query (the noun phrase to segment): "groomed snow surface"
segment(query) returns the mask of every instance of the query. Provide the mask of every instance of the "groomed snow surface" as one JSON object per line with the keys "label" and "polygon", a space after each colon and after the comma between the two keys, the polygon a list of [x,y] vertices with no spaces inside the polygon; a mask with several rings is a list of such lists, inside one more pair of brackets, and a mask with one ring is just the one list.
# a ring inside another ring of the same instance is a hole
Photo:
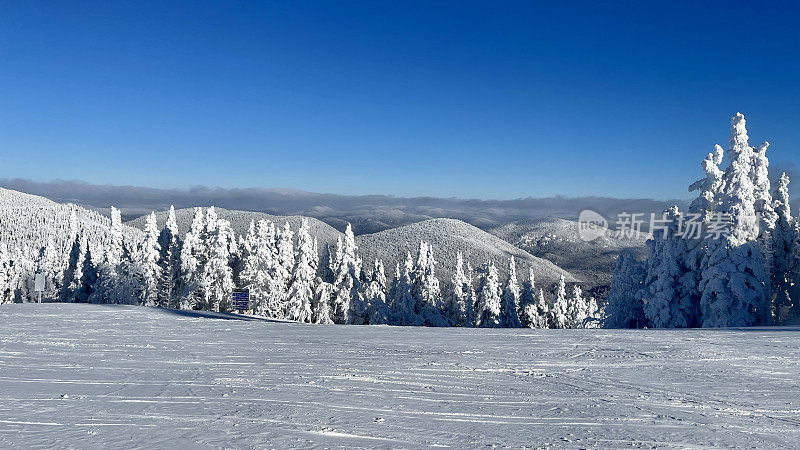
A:
{"label": "groomed snow surface", "polygon": [[376,326],[322,326],[252,320],[225,320],[226,315],[196,314],[131,306],[63,304],[13,304],[0,307],[0,448],[28,448],[33,446],[86,448],[321,447],[419,447],[423,446],[478,447],[685,447],[689,446],[790,447],[800,442],[800,327],[714,330],[613,330],[441,329]]}

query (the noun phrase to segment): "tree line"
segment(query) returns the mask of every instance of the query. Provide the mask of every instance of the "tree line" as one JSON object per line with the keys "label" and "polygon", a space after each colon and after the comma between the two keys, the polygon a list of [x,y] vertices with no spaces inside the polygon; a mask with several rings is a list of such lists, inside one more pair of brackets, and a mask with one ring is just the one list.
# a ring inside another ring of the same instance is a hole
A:
{"label": "tree line", "polygon": [[80,225],[73,207],[59,246],[49,234],[39,252],[9,250],[5,242],[0,243],[0,303],[32,301],[35,297],[32,280],[37,272],[46,277],[44,300],[63,302],[122,303],[156,307],[233,312],[232,295],[234,287],[249,288],[251,303],[247,313],[272,318],[319,324],[376,324],[434,326],[572,328],[598,326],[600,314],[595,298],[585,298],[578,283],[568,288],[563,276],[550,292],[537,287],[532,268],[525,281],[519,284],[514,257],[508,259],[507,276],[501,281],[494,261],[474,269],[458,254],[452,279],[442,286],[436,275],[437,262],[431,244],[421,241],[415,255],[408,251],[404,263],[395,265],[392,278],[388,278],[382,260],[375,260],[369,268],[362,262],[350,225],[328,251],[327,264],[321,267],[317,240],[311,236],[307,218],[295,232],[287,221],[282,227],[268,220],[251,221],[247,233],[236,236],[229,221],[219,218],[214,207],[196,209],[186,236],[180,237],[174,208],[170,208],[164,228],[158,229],[154,212],[146,217],[143,234],[123,225],[120,211],[112,206],[106,232],[88,231]]}

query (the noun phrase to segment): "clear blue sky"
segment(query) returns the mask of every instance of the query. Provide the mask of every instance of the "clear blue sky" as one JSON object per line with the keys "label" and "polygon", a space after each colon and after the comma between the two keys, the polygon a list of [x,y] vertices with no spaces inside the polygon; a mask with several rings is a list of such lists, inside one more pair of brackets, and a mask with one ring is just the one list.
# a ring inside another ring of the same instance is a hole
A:
{"label": "clear blue sky", "polygon": [[0,3],[0,178],[59,179],[159,187],[219,186],[226,187],[277,187],[347,194],[373,193],[488,198],[596,195],[623,197],[687,198],[686,185],[701,175],[699,163],[715,142],[726,146],[730,116],[739,110],[746,114],[752,140],[770,139],[772,162],[798,162],[800,140],[800,6],[793,4],[678,2],[585,3],[380,1],[360,2],[160,2],[132,1],[65,2],[7,1]]}

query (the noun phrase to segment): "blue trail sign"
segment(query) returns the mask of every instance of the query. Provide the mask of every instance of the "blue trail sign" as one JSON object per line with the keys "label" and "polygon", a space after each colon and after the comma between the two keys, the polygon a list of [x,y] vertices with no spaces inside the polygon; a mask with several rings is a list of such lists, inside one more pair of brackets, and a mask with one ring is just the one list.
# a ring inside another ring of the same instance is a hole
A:
{"label": "blue trail sign", "polygon": [[232,295],[232,302],[235,309],[239,311],[246,311],[250,309],[250,298],[248,289],[238,289],[234,288]]}

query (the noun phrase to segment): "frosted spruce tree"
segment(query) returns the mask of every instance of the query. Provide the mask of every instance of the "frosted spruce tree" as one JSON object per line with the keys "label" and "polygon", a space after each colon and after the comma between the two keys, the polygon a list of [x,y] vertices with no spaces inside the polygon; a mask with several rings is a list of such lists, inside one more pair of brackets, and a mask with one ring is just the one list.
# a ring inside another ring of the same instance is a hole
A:
{"label": "frosted spruce tree", "polygon": [[366,308],[366,303],[363,297],[362,262],[357,252],[357,248],[351,226],[348,222],[345,232],[345,236],[337,250],[334,285],[336,286],[336,292],[333,303],[333,314],[334,322],[342,324],[363,324],[365,320]]}
{"label": "frosted spruce tree", "polygon": [[499,282],[497,269],[494,262],[490,262],[485,268],[481,277],[476,310],[476,318],[475,325],[479,327],[498,327],[502,324],[500,322],[501,308],[501,296],[502,294]]}
{"label": "frosted spruce tree", "polygon": [[160,269],[160,274],[158,296],[158,304],[163,307],[174,308],[179,307],[178,302],[181,292],[181,258],[182,243],[178,229],[174,206],[170,206],[166,222],[159,235],[158,241],[160,249],[158,264]]}
{"label": "frosted spruce tree", "polygon": [[415,271],[413,293],[418,314],[422,317],[424,325],[429,326],[447,326],[448,324],[441,311],[440,307],[442,300],[439,282],[435,274],[435,267],[436,263],[431,246],[426,242],[421,242],[419,248]]}
{"label": "frosted spruce tree", "polygon": [[244,260],[244,267],[240,276],[243,284],[250,292],[251,307],[256,315],[275,318],[283,318],[280,300],[280,293],[274,296],[273,291],[280,283],[273,281],[277,258],[277,251],[275,227],[271,221],[260,219],[245,239],[246,245],[250,247]]}
{"label": "frosted spruce tree", "polygon": [[567,325],[571,328],[584,328],[589,315],[589,309],[588,304],[579,285],[577,283],[573,285],[572,295],[569,303],[567,319]]}
{"label": "frosted spruce tree", "polygon": [[79,233],[74,236],[73,241],[68,254],[68,260],[64,275],[64,281],[60,297],[62,302],[74,302],[76,293],[80,286],[80,281],[82,277],[82,272],[83,258],[85,254],[86,241],[82,234]]}
{"label": "frosted spruce tree", "polygon": [[137,255],[138,261],[142,276],[142,304],[146,306],[156,306],[159,302],[159,283],[161,279],[161,268],[159,265],[161,247],[158,242],[159,232],[157,226],[155,213],[151,212],[146,218],[145,227],[145,237]]}
{"label": "frosted spruce tree", "polygon": [[501,315],[501,327],[512,328],[519,328],[521,325],[519,318],[519,313],[520,291],[516,273],[516,264],[513,254],[509,260],[508,274],[503,292]]}
{"label": "frosted spruce tree", "polygon": [[414,282],[414,261],[409,251],[405,260],[402,269],[398,268],[400,275],[394,288],[394,296],[391,304],[392,318],[392,323],[396,325],[416,326],[424,324],[424,320],[417,312],[413,292]]}
{"label": "frosted spruce tree", "polygon": [[632,254],[621,254],[618,258],[611,284],[604,313],[603,326],[607,328],[642,328],[648,325],[644,312],[644,303],[640,296],[646,275],[645,270],[642,263],[636,260]]}
{"label": "frosted spruce tree", "polygon": [[779,324],[785,323],[789,319],[795,318],[798,314],[797,299],[792,297],[794,287],[800,280],[793,277],[793,265],[798,264],[793,259],[793,250],[798,237],[795,221],[791,214],[788,185],[789,181],[787,174],[783,173],[776,188],[773,198],[776,215],[775,225],[770,237],[769,249],[771,253],[769,272],[772,288],[772,315],[775,322]]}
{"label": "frosted spruce tree", "polygon": [[766,153],[769,146],[769,142],[764,142],[752,153],[751,177],[754,189],[753,194],[755,199],[754,206],[755,212],[759,220],[759,237],[766,240],[769,232],[773,229],[778,218],[777,214],[774,209],[768,170],[769,166],[769,162]]}
{"label": "frosted spruce tree", "polygon": [[367,323],[372,325],[387,324],[391,322],[391,312],[388,305],[386,295],[387,286],[383,262],[376,259],[374,263],[374,268],[370,275],[369,280],[366,286],[364,297],[367,303]]}
{"label": "frosted spruce tree", "polygon": [[98,280],[97,270],[94,262],[91,250],[89,245],[85,245],[85,253],[82,259],[83,263],[81,269],[81,276],[78,288],[77,289],[74,294],[74,302],[84,303],[89,302],[94,292],[94,290]]}
{"label": "frosted spruce tree", "polygon": [[13,301],[13,293],[11,281],[12,277],[12,272],[11,263],[8,252],[7,245],[4,243],[0,243],[0,305],[14,302]]}
{"label": "frosted spruce tree", "polygon": [[643,306],[644,314],[650,326],[662,328],[671,328],[697,326],[697,319],[699,312],[699,292],[696,287],[699,280],[695,272],[696,257],[694,251],[696,244],[690,239],[677,235],[679,225],[683,219],[677,207],[673,206],[665,213],[667,224],[665,228],[653,231],[653,236],[647,243],[650,254],[645,264],[645,277],[643,289],[639,296],[649,299]]}
{"label": "frosted spruce tree", "polygon": [[298,232],[298,240],[296,254],[296,263],[291,278],[289,289],[287,305],[287,319],[308,323],[312,322],[311,302],[314,296],[314,280],[316,276],[318,258],[315,253],[314,244],[309,233],[309,227],[308,220],[304,218]]}
{"label": "frosted spruce tree", "polygon": [[469,310],[468,306],[475,300],[470,297],[470,286],[468,286],[469,280],[464,271],[463,254],[459,251],[457,254],[455,268],[448,290],[448,308],[450,317],[450,321],[453,326],[468,326],[472,323],[469,316]]}
{"label": "frosted spruce tree", "polygon": [[202,276],[208,256],[208,243],[206,231],[206,221],[202,208],[195,208],[193,219],[190,228],[185,237],[184,243],[181,249],[181,283],[182,291],[180,309],[194,309],[200,304],[204,289]]}
{"label": "frosted spruce tree", "polygon": [[752,179],[753,165],[753,148],[749,146],[744,116],[738,113],[732,120],[732,132],[730,140],[730,164],[725,173],[725,189],[720,211],[728,215],[732,221],[729,232],[709,241],[700,287],[702,292],[700,304],[702,316],[702,326],[707,327],[736,326],[750,326],[764,323],[768,315],[769,305],[769,282],[765,269],[765,258],[758,240],[760,234],[759,219],[756,214],[756,188]]}
{"label": "frosted spruce tree", "polygon": [[[201,283],[204,287],[203,292],[204,296],[202,305],[212,311],[228,311],[233,288],[233,276],[232,269],[229,264],[231,256],[230,225],[228,221],[223,219],[217,219],[215,213],[207,222],[206,231],[208,238],[208,260],[204,266],[203,279]],[[210,209],[210,213],[214,212]]]}
{"label": "frosted spruce tree", "polygon": [[333,324],[330,306],[332,297],[335,291],[335,287],[330,283],[323,281],[321,277],[317,277],[315,284],[315,289],[312,307],[312,323],[317,324]]}
{"label": "frosted spruce tree", "polygon": [[551,301],[549,323],[552,328],[566,328],[570,325],[568,317],[568,311],[569,307],[567,297],[565,279],[563,273],[556,285],[552,303]]}
{"label": "frosted spruce tree", "polygon": [[281,310],[283,317],[287,317],[289,310],[288,298],[290,285],[295,262],[294,245],[294,234],[288,221],[286,221],[283,227],[279,228],[276,237],[276,246],[275,263],[272,273],[272,278],[271,295],[277,308]]}
{"label": "frosted spruce tree", "polygon": [[124,295],[124,284],[128,281],[123,279],[124,275],[120,275],[119,272],[123,257],[123,239],[121,213],[117,208],[111,206],[111,226],[109,236],[109,242],[103,253],[103,259],[99,264],[97,285],[89,301],[95,303],[108,303],[120,301],[120,295]]}

